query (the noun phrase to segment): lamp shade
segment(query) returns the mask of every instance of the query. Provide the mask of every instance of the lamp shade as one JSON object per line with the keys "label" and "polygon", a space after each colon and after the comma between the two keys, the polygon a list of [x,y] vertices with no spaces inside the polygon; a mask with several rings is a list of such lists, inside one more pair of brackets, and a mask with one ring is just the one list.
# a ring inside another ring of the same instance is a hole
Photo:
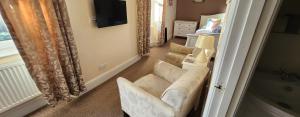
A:
{"label": "lamp shade", "polygon": [[214,45],[215,37],[213,36],[208,36],[200,35],[197,40],[195,47],[199,48],[210,49],[214,49]]}

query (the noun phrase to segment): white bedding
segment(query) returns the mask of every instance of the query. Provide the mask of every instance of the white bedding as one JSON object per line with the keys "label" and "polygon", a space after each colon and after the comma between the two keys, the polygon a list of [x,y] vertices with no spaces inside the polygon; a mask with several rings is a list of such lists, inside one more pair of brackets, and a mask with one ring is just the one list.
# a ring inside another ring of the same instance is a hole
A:
{"label": "white bedding", "polygon": [[198,35],[203,34],[207,34],[211,35],[216,34],[221,34],[219,33],[215,33],[210,30],[206,29],[198,29],[195,34]]}

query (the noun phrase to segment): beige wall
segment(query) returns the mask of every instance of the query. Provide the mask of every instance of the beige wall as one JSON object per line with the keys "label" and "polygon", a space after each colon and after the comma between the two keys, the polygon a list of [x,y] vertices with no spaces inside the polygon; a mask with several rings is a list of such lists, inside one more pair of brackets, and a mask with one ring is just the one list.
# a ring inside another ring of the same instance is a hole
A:
{"label": "beige wall", "polygon": [[200,16],[203,15],[208,15],[220,13],[225,12],[226,8],[226,0],[203,0],[206,2],[200,3],[196,3],[192,1],[194,0],[177,0],[177,14],[176,19],[181,20],[191,20],[196,21],[200,20]]}
{"label": "beige wall", "polygon": [[[74,32],[75,40],[77,45],[84,78],[86,81],[96,77],[97,76],[131,58],[137,55],[136,34],[136,22],[137,18],[136,7],[136,0],[127,0],[127,6],[128,24],[110,27],[102,28],[97,28],[92,20],[94,18],[93,11],[93,7],[92,0],[66,0],[67,5],[72,27]],[[98,69],[103,64],[107,66],[103,69]]]}

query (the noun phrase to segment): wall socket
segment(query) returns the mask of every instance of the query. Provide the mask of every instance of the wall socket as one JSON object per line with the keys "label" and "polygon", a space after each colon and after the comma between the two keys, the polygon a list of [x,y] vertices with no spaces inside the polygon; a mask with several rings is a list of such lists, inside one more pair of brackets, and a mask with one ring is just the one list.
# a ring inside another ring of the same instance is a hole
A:
{"label": "wall socket", "polygon": [[107,64],[100,64],[98,67],[99,70],[104,70],[106,68]]}

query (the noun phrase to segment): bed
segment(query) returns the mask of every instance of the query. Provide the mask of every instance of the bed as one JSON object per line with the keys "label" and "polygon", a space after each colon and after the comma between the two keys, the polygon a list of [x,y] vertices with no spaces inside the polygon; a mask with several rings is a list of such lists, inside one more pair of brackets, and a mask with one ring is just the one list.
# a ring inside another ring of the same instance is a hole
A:
{"label": "bed", "polygon": [[[201,18],[199,27],[201,27],[193,34],[187,34],[187,41],[185,45],[187,47],[195,47],[196,42],[199,35],[208,35],[215,36],[215,50],[217,50],[217,47],[219,39],[220,33],[210,32],[212,31],[207,31],[201,28],[204,27],[206,24],[208,19],[211,18],[217,18],[223,20],[224,16],[224,13],[219,13],[221,14],[207,15],[202,15]],[[222,25],[222,20],[221,23]]]}

